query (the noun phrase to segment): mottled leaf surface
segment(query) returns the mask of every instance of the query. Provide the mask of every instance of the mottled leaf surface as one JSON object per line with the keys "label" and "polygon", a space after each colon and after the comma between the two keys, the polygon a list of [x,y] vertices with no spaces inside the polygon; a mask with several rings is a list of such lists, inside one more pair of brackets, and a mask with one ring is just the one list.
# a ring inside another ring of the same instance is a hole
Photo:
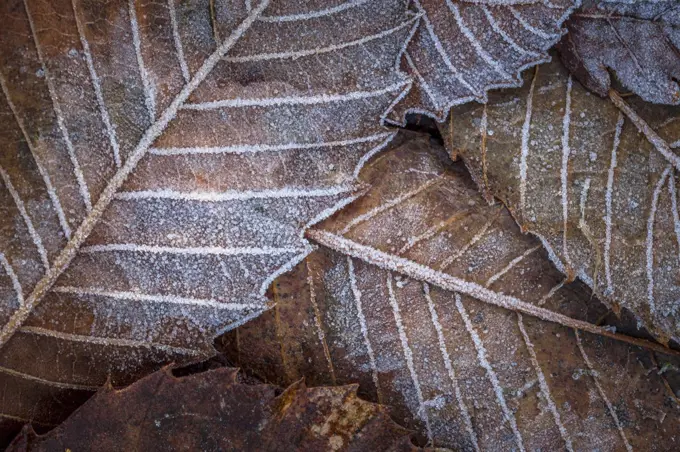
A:
{"label": "mottled leaf surface", "polygon": [[[391,407],[394,419],[419,433],[420,443],[459,450],[623,450],[655,442],[661,450],[677,442],[679,405],[657,370],[654,352],[606,337],[595,335],[514,311],[492,304],[490,300],[462,293],[476,283],[500,297],[521,297],[524,303],[575,320],[598,323],[611,317],[580,282],[567,283],[550,263],[538,240],[521,233],[508,212],[499,205],[489,206],[478,193],[461,164],[451,165],[443,151],[419,139],[381,156],[362,172],[361,179],[374,185],[369,193],[308,233],[328,245],[346,244],[347,249],[321,247],[290,273],[279,278],[271,288],[277,305],[260,317],[224,335],[222,345],[228,357],[261,378],[284,384],[304,376],[313,384],[360,383],[360,394]],[[417,264],[431,270],[425,281],[409,274]],[[363,246],[360,253],[350,256],[353,251],[348,242]],[[468,285],[454,285],[453,278],[463,279]],[[396,272],[389,262],[402,262]]]}
{"label": "mottled leaf surface", "polygon": [[360,399],[356,394],[356,386],[307,388],[303,382],[298,382],[282,392],[272,385],[238,383],[236,369],[222,368],[176,379],[168,370],[160,370],[121,390],[105,387],[61,425],[44,436],[38,436],[27,428],[9,447],[9,451],[120,450],[160,451],[173,450],[317,450],[340,451],[356,450],[403,451],[412,450],[407,431],[393,422],[383,407]]}
{"label": "mottled leaf surface", "polygon": [[614,309],[627,308],[661,340],[677,339],[680,331],[680,318],[677,313],[680,296],[680,224],[677,199],[678,186],[676,145],[680,135],[680,111],[674,107],[650,105],[633,96],[625,100],[615,94],[608,100],[592,95],[556,61],[529,75],[524,88],[495,95],[486,106],[454,109],[451,122],[442,129],[453,153],[463,157],[482,190],[501,199],[510,209],[522,228],[540,237],[556,265],[571,279],[577,277],[592,287],[599,297]]}
{"label": "mottled leaf surface", "polygon": [[411,75],[415,85],[396,106],[388,118],[400,124],[408,112],[423,113],[444,120],[451,106],[471,101],[484,102],[487,98],[487,91],[494,88],[519,86],[522,80],[520,74],[524,69],[549,60],[547,50],[560,40],[563,33],[561,26],[578,2],[574,0],[413,0],[414,8],[422,14],[421,22],[402,59],[402,68]]}
{"label": "mottled leaf surface", "polygon": [[395,64],[416,20],[400,0],[371,1],[339,9],[336,2],[147,1],[13,0],[0,3],[0,87],[0,401],[0,432],[8,436],[27,420],[49,427],[108,379],[115,385],[126,384],[169,361],[190,362],[213,354],[212,337],[258,314],[268,306],[264,294],[271,280],[301,260],[311,250],[302,229],[352,199],[356,194],[355,173],[367,157],[381,148],[393,135],[381,127],[379,119],[409,82]]}
{"label": "mottled leaf surface", "polygon": [[589,0],[565,22],[568,32],[558,46],[563,61],[572,74],[587,87],[605,97],[611,85],[610,70],[624,87],[649,102],[678,105],[680,101],[680,87],[678,83],[680,76],[680,6],[676,0],[649,1],[641,0],[631,1]]}

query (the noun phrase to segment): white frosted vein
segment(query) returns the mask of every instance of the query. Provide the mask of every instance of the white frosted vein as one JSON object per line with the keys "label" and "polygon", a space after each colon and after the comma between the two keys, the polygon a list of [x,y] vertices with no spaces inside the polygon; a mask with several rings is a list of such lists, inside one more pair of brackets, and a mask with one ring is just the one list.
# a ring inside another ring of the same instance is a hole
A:
{"label": "white frosted vein", "polygon": [[411,70],[418,80],[419,84],[428,96],[430,100],[437,109],[441,109],[438,101],[436,96],[432,92],[430,86],[424,78],[413,61],[411,57],[406,50],[403,55],[405,59]]}
{"label": "white frosted vein", "polygon": [[522,129],[520,167],[520,211],[523,217],[523,221],[526,214],[526,202],[528,157],[529,153],[530,133],[533,105],[533,98],[535,89],[536,81],[538,77],[538,66],[534,72],[528,96],[527,97],[527,104],[525,114],[525,118]]}
{"label": "white frosted vein", "polygon": [[49,270],[50,266],[46,250],[43,245],[42,240],[40,236],[35,229],[34,225],[27,211],[23,201],[13,185],[7,172],[0,166],[0,177],[8,190],[28,230],[30,236],[37,250],[45,270]]}
{"label": "white frosted vein", "polygon": [[607,286],[606,291],[607,294],[612,294],[614,289],[612,280],[610,260],[612,237],[612,213],[613,195],[615,172],[617,165],[617,154],[622,130],[624,122],[624,115],[620,112],[618,117],[611,154],[610,164],[608,172],[607,185],[605,197],[606,210],[605,221],[605,234],[604,257],[605,277]]}
{"label": "white frosted vein", "polygon": [[261,0],[258,6],[254,8],[250,14],[214,52],[203,63],[190,82],[186,84],[154,124],[149,127],[122,167],[115,174],[104,189],[98,201],[59,255],[48,272],[36,285],[33,291],[26,301],[25,305],[18,309],[0,331],[0,347],[5,344],[20,327],[43,297],[48,291],[67,267],[100,219],[117,192],[153,143],[176,115],[178,110],[191,94],[203,81],[221,59],[235,44],[268,5],[270,0]]}
{"label": "white frosted vein", "polygon": [[655,343],[616,333],[588,322],[579,320],[551,311],[502,293],[490,290],[477,283],[456,277],[417,263],[353,241],[341,236],[326,231],[311,229],[306,232],[306,236],[312,240],[335,251],[358,259],[383,269],[404,274],[417,280],[427,282],[443,289],[468,295],[481,301],[510,310],[527,314],[544,320],[628,343],[666,354],[675,352],[668,348]]}
{"label": "white frosted vein", "polygon": [[582,186],[579,204],[580,214],[579,224],[579,228],[583,229],[588,227],[587,226],[585,219],[587,201],[590,188],[591,184],[591,178],[587,176]]}
{"label": "white frosted vein", "polygon": [[544,39],[549,40],[554,40],[560,37],[560,34],[555,34],[547,33],[533,26],[522,16],[520,12],[516,10],[513,6],[509,6],[508,8],[511,13],[523,27],[528,31]]}
{"label": "white frosted vein", "polygon": [[348,255],[347,261],[350,284],[357,311],[357,316],[359,320],[360,328],[367,351],[371,372],[372,379],[374,383],[379,403],[383,403],[380,396],[380,388],[377,367],[374,352],[369,337],[366,319],[363,312],[362,301],[362,294],[358,287],[356,277],[354,266],[352,259]]}
{"label": "white frosted vein", "polygon": [[476,451],[480,451],[477,436],[473,428],[472,421],[464,401],[446,344],[443,329],[438,317],[435,306],[430,294],[429,284],[423,282],[423,290],[424,296],[427,302],[429,311],[431,315],[431,319],[437,333],[439,345],[445,367],[454,389],[455,396],[465,424],[465,428],[470,440]]}
{"label": "white frosted vein", "polygon": [[174,43],[179,63],[185,83],[190,81],[191,76],[185,58],[180,33],[179,33],[175,7],[174,2],[176,0],[168,0],[168,4],[169,14],[171,21]]}
{"label": "white frosted vein", "polygon": [[501,76],[507,79],[513,79],[512,75],[509,74],[498,61],[493,58],[483,47],[475,35],[465,23],[458,7],[450,0],[446,0],[446,3],[449,9],[452,13],[457,24],[465,37],[470,43],[472,45],[476,52],[482,59],[486,63]]}
{"label": "white frosted vein", "polygon": [[676,237],[676,241],[678,246],[678,259],[680,262],[680,214],[678,210],[677,194],[676,187],[676,181],[673,173],[671,172],[669,179],[669,193],[671,201],[671,207],[674,224],[674,229]]}
{"label": "white frosted vein", "polygon": [[655,218],[660,195],[664,185],[668,179],[673,169],[673,165],[668,165],[660,177],[655,187],[652,197],[647,224],[646,249],[646,273],[648,282],[647,295],[650,312],[653,314],[655,313],[655,303],[654,290],[655,286],[654,277],[654,234]]}
{"label": "white frosted vein", "polygon": [[518,325],[530,356],[531,361],[537,376],[542,393],[547,403],[557,427],[568,451],[573,452],[573,446],[569,434],[563,424],[554,400],[551,395],[549,386],[539,363],[534,346],[530,339],[525,327],[521,313],[517,313],[518,321]]}
{"label": "white frosted vein", "polygon": [[469,214],[471,210],[463,210],[440,222],[427,229],[425,232],[417,236],[409,238],[402,248],[396,254],[402,254],[411,249],[418,244],[428,240],[436,235],[444,229]]}
{"label": "white frosted vein", "polygon": [[339,44],[318,48],[295,51],[251,55],[236,57],[223,58],[226,62],[239,63],[270,60],[277,59],[295,59],[307,56],[314,56],[364,44],[390,35],[417,22],[420,16],[417,16],[392,28],[373,35],[367,36],[360,39]]}
{"label": "white frosted vein", "polygon": [[465,79],[452,62],[437,35],[432,24],[429,19],[424,9],[418,0],[414,0],[414,3],[422,13],[424,22],[427,30],[434,44],[436,49],[442,60],[447,67],[458,81],[475,96],[479,98],[483,97],[482,93],[477,90]]}
{"label": "white frosted vein", "polygon": [[506,419],[509,423],[513,432],[520,451],[524,451],[523,438],[517,426],[515,418],[507,405],[503,392],[503,388],[501,386],[497,376],[487,358],[487,353],[482,340],[477,333],[472,324],[465,308],[462,303],[460,294],[456,293],[455,297],[457,309],[463,320],[466,328],[472,340],[477,351],[477,356],[480,366],[485,369],[488,378],[492,385],[499,405]]}
{"label": "white frosted vein", "polygon": [[495,274],[490,277],[485,283],[485,287],[490,287],[493,283],[497,281],[518,264],[525,259],[525,258],[541,248],[541,245],[539,245],[526,250],[524,253],[510,261],[505,267]]}
{"label": "white frosted vein", "polygon": [[378,97],[400,89],[407,85],[409,81],[402,81],[377,90],[369,91],[360,91],[338,94],[323,94],[308,96],[298,96],[267,98],[237,99],[230,99],[192,104],[185,104],[181,109],[206,111],[224,108],[240,108],[258,106],[307,105],[326,104],[338,102],[344,102]]}
{"label": "white frosted vein", "polygon": [[342,147],[374,141],[383,140],[394,135],[392,131],[351,139],[325,142],[307,143],[262,144],[247,144],[219,147],[196,147],[174,148],[153,148],[149,149],[149,154],[162,156],[185,155],[218,154],[241,154],[265,152],[274,152],[299,149],[301,150],[310,149],[318,149],[336,147]]}
{"label": "white frosted vein", "polygon": [[442,182],[443,180],[442,175],[434,179],[431,179],[417,188],[401,195],[378,206],[361,215],[357,216],[342,229],[340,233],[344,235],[358,225],[374,217],[383,212],[387,211],[427,190],[431,187]]}
{"label": "white frosted vein", "polygon": [[106,346],[138,348],[157,349],[169,354],[177,354],[193,356],[201,356],[201,352],[185,348],[158,343],[116,338],[105,337],[87,336],[68,333],[37,327],[23,327],[18,330],[22,333],[48,337],[60,340]]}
{"label": "white frosted vein", "polygon": [[32,381],[41,384],[61,389],[65,389],[83,391],[89,391],[94,392],[101,388],[101,386],[95,386],[81,385],[48,380],[35,376],[0,366],[0,372],[13,377]]}
{"label": "white frosted vein", "polygon": [[583,347],[579,331],[575,331],[576,338],[578,347],[583,358],[591,374],[599,393],[606,405],[623,441],[628,452],[632,452],[632,448],[627,439],[614,408],[609,400],[600,383],[598,375],[589,359]]}
{"label": "white frosted vein", "polygon": [[561,192],[563,223],[563,228],[562,241],[564,258],[569,270],[573,266],[568,249],[568,182],[568,168],[571,150],[569,142],[570,140],[571,104],[571,94],[573,81],[571,75],[569,75],[566,90],[566,99],[563,118],[562,149],[561,178]]}
{"label": "white frosted vein", "polygon": [[58,100],[54,83],[51,77],[50,72],[45,63],[42,48],[39,42],[32,16],[29,9],[27,0],[24,0],[24,7],[26,12],[34,43],[46,81],[53,108],[62,137],[66,146],[69,158],[73,166],[74,175],[76,179],[81,196],[88,212],[92,209],[90,193],[79,163],[65,123],[61,106]]}
{"label": "white frosted vein", "polygon": [[0,72],[0,85],[7,102],[20,129],[39,172],[43,180],[48,195],[56,212],[62,231],[68,240],[71,236],[71,230],[66,218],[65,213],[62,207],[57,193],[52,183],[49,175],[42,165],[41,161],[36,152],[33,144],[23,122],[20,117],[16,108],[12,100],[5,80]]}
{"label": "white frosted vein", "polygon": [[165,303],[194,306],[199,306],[225,310],[237,310],[260,309],[264,306],[260,304],[252,303],[235,303],[227,302],[211,299],[202,299],[172,295],[165,295],[145,294],[136,292],[103,290],[102,289],[70,286],[55,286],[52,291],[58,293],[86,296],[91,296],[104,297],[118,300],[122,300],[142,302]]}
{"label": "white frosted vein", "polygon": [[108,111],[103,96],[101,83],[96,71],[90,47],[85,34],[85,29],[78,14],[77,9],[76,0],[72,0],[72,7],[81,43],[85,56],[91,80],[94,90],[101,117],[106,129],[110,144],[112,148],[114,161],[117,167],[120,168],[122,164],[119,145],[117,139],[115,129],[112,125]]}
{"label": "white frosted vein", "polygon": [[387,279],[387,286],[389,297],[389,302],[392,309],[406,363],[415,389],[419,407],[418,410],[418,415],[425,423],[428,434],[429,443],[432,443],[433,437],[428,414],[425,404],[419,379],[414,363],[412,350],[409,344],[401,316],[399,306],[394,291],[392,279],[392,274],[388,272]]}
{"label": "white frosted vein", "polygon": [[155,96],[153,90],[153,86],[145,66],[141,46],[141,40],[136,12],[135,4],[134,0],[128,0],[130,22],[137,62],[140,75],[144,91],[145,103],[151,122],[155,120],[156,113],[155,102]]}
{"label": "white frosted vein", "polygon": [[486,5],[482,4],[481,8],[490,24],[493,30],[497,33],[516,51],[521,54],[537,57],[540,55],[533,51],[526,49],[522,47],[518,44],[501,28],[496,20],[491,13]]}
{"label": "white frosted vein", "polygon": [[301,187],[287,187],[279,189],[274,189],[239,191],[211,192],[180,192],[168,189],[158,190],[123,192],[116,194],[115,199],[124,200],[166,199],[207,202],[222,202],[236,200],[269,199],[292,199],[326,197],[336,196],[340,194],[353,192],[355,189],[355,185],[339,185],[317,189]]}
{"label": "white frosted vein", "polygon": [[0,252],[0,264],[6,273],[9,277],[12,284],[14,290],[17,295],[17,299],[20,306],[24,304],[23,289],[19,280],[11,265],[4,254],[5,253]]}
{"label": "white frosted vein", "polygon": [[543,305],[563,287],[565,283],[565,280],[562,281],[551,288],[550,291],[541,298],[538,303],[538,307]]}
{"label": "white frosted vein", "polygon": [[440,268],[441,271],[446,270],[445,269],[463,255],[483,237],[485,236],[489,228],[496,220],[495,217],[488,220],[477,232],[469,241],[441,263]]}
{"label": "white frosted vein", "polygon": [[351,0],[329,8],[300,14],[283,15],[279,16],[262,16],[258,21],[275,23],[286,22],[301,21],[318,18],[326,17],[354,8],[362,5],[368,2],[368,0]]}
{"label": "white frosted vein", "polygon": [[272,256],[299,252],[303,249],[288,247],[216,247],[212,246],[200,247],[175,247],[143,245],[128,243],[115,244],[94,245],[83,247],[80,252],[87,253],[110,252],[122,251],[120,252],[137,252],[159,254],[200,255],[214,255],[237,256],[241,255]]}

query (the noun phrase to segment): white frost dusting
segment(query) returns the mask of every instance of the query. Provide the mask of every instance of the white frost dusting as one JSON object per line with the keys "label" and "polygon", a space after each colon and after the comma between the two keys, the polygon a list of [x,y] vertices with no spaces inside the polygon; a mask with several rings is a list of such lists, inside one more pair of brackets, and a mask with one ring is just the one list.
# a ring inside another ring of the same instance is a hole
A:
{"label": "white frost dusting", "polygon": [[17,296],[19,306],[24,304],[23,290],[19,280],[11,265],[6,258],[5,253],[0,252],[0,262],[5,272],[9,276]]}
{"label": "white frost dusting", "polygon": [[613,192],[615,172],[617,165],[617,152],[620,142],[620,138],[624,122],[624,118],[623,113],[619,113],[619,117],[617,123],[611,155],[610,165],[608,173],[607,186],[605,197],[606,208],[605,225],[606,226],[605,233],[604,258],[605,275],[607,286],[607,294],[613,294],[613,287],[610,264],[610,255],[612,236],[612,212]]}
{"label": "white frost dusting", "polygon": [[219,147],[197,147],[175,148],[151,148],[148,154],[165,156],[180,155],[207,154],[240,154],[264,152],[281,151],[297,149],[313,149],[348,146],[377,140],[390,138],[394,136],[396,132],[385,132],[368,136],[345,140],[341,140],[326,142],[305,143],[265,144],[247,144]]}
{"label": "white frost dusting", "polygon": [[431,315],[431,319],[437,333],[439,345],[443,360],[454,389],[455,394],[458,405],[465,422],[465,427],[471,441],[476,451],[480,451],[477,436],[473,428],[471,419],[463,398],[461,392],[450,357],[446,344],[442,327],[437,314],[434,303],[431,297],[428,283],[423,283],[423,292]]}
{"label": "white frost dusting", "polygon": [[270,199],[292,199],[337,196],[339,194],[348,193],[354,191],[355,187],[352,185],[339,185],[325,188],[286,187],[278,189],[214,192],[180,192],[169,189],[125,192],[120,192],[115,195],[115,199],[124,200],[155,199],[167,199],[191,201],[212,202],[221,202],[235,200]]}
{"label": "white frost dusting", "polygon": [[137,292],[103,290],[95,288],[91,288],[67,286],[55,286],[52,290],[52,292],[86,296],[93,296],[104,297],[119,300],[125,300],[142,302],[163,303],[169,303],[183,305],[190,305],[201,306],[219,309],[230,310],[262,309],[262,304],[246,303],[235,303],[227,302],[211,299],[200,299],[188,297],[182,297],[174,295],[161,295],[145,294]]}
{"label": "white frost dusting", "polygon": [[40,174],[45,184],[46,190],[56,212],[63,232],[66,238],[70,240],[71,234],[71,230],[66,219],[65,213],[61,205],[60,201],[49,175],[42,165],[41,161],[35,151],[33,143],[30,138],[11,98],[4,78],[0,72],[0,86],[17,123],[18,124]]}
{"label": "white frost dusting", "polygon": [[456,306],[464,322],[466,328],[474,344],[477,351],[477,355],[480,366],[485,369],[488,377],[492,384],[498,402],[503,412],[504,416],[509,423],[513,432],[520,451],[525,451],[522,436],[517,426],[516,421],[514,416],[508,407],[504,396],[503,391],[497,376],[486,356],[486,350],[481,339],[475,330],[463,305],[461,299],[460,294],[456,293]]}
{"label": "white frost dusting", "polygon": [[419,405],[419,416],[425,424],[427,429],[429,442],[432,443],[432,433],[427,409],[425,406],[422,390],[413,360],[413,354],[408,342],[408,340],[403,323],[394,291],[392,280],[392,274],[388,272],[387,281],[387,287],[389,295],[389,300],[393,313],[399,336],[402,348],[409,372],[414,385]]}
{"label": "white frost dusting", "polygon": [[673,169],[673,165],[669,165],[661,175],[655,187],[652,198],[647,223],[646,250],[646,271],[648,282],[647,294],[650,312],[654,315],[655,311],[654,284],[654,228],[656,212],[661,191],[670,174]]}
{"label": "white frost dusting", "polygon": [[324,94],[309,96],[298,96],[271,98],[233,99],[229,99],[193,104],[185,104],[180,108],[188,110],[201,110],[203,111],[224,108],[239,108],[255,106],[307,105],[323,104],[328,103],[350,101],[377,97],[400,89],[408,84],[408,81],[402,81],[381,89],[372,91],[359,91],[342,94]]}
{"label": "white frost dusting", "polygon": [[8,174],[1,166],[0,168],[0,177],[8,190],[15,203],[26,226],[43,264],[45,270],[49,270],[50,266],[46,250],[43,245],[41,238],[35,229],[32,221],[19,194],[13,186]]}
{"label": "white frost dusting", "polygon": [[119,145],[116,137],[116,133],[111,123],[110,117],[103,96],[101,84],[95,68],[94,63],[89,44],[85,36],[84,28],[79,16],[76,5],[76,0],[72,0],[72,7],[81,43],[85,55],[90,77],[95,93],[101,116],[105,126],[111,147],[112,147],[114,162],[119,169],[122,164]]}

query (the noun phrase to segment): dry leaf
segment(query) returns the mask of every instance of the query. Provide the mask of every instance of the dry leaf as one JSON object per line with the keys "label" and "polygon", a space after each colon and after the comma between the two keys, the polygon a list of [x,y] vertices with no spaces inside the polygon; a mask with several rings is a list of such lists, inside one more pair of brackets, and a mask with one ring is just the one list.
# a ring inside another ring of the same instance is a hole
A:
{"label": "dry leaf", "polygon": [[408,112],[424,113],[443,120],[452,106],[474,100],[482,102],[487,99],[487,91],[494,88],[520,86],[522,80],[520,74],[524,69],[549,60],[547,50],[561,39],[563,32],[561,26],[579,1],[573,0],[553,0],[549,2],[541,0],[414,0],[415,7],[422,15],[421,22],[402,59],[402,69],[409,73],[414,81],[414,87],[396,106],[389,118],[396,123],[401,123]]}
{"label": "dry leaf", "polygon": [[25,421],[52,426],[109,377],[115,386],[125,384],[169,361],[188,362],[213,354],[212,336],[237,325],[268,307],[264,292],[276,275],[289,269],[311,251],[302,229],[355,197],[357,169],[393,136],[380,126],[380,118],[401,91],[408,88],[408,79],[394,66],[416,20],[398,0],[358,2],[350,8],[332,8],[332,2],[239,2],[198,0],[157,2],[66,0],[13,0],[0,3],[3,24],[0,34],[0,145],[0,304],[0,435],[10,435]]}
{"label": "dry leaf", "polygon": [[242,384],[237,381],[237,370],[222,368],[176,379],[167,368],[156,372],[120,391],[108,387],[101,390],[61,425],[44,436],[38,436],[28,428],[9,447],[8,451],[42,451],[87,450],[110,451],[128,450],[143,451],[190,450],[312,450],[344,451],[353,450],[407,451],[416,449],[410,444],[408,431],[391,421],[384,407],[361,400],[356,394],[356,386],[307,388],[303,382],[298,382],[281,393],[276,386]]}
{"label": "dry leaf", "polygon": [[[280,277],[272,288],[277,304],[272,310],[222,337],[227,356],[262,378],[286,384],[303,376],[314,384],[360,383],[360,394],[393,408],[394,419],[419,433],[422,444],[465,450],[616,450],[656,443],[660,449],[673,448],[680,408],[663,375],[658,374],[654,354],[649,350],[554,323],[563,320],[584,327],[608,316],[580,282],[567,283],[551,265],[538,240],[521,233],[508,212],[500,206],[489,206],[479,195],[461,165],[451,165],[442,151],[419,139],[377,158],[360,176],[374,186],[368,194],[308,233],[317,240],[338,248],[334,251],[324,247],[311,255],[290,274]],[[491,294],[498,300],[518,300],[509,310],[492,304]],[[546,321],[513,310],[549,315]],[[610,335],[635,342],[634,338]]]}
{"label": "dry leaf", "polygon": [[511,210],[523,229],[541,237],[554,262],[571,279],[578,277],[592,287],[598,295],[614,309],[627,308],[662,341],[680,336],[680,316],[677,311],[680,294],[680,221],[678,217],[676,173],[680,159],[671,148],[680,137],[679,108],[649,105],[635,97],[625,101],[613,92],[610,100],[591,95],[557,62],[539,68],[535,74],[530,74],[525,88],[496,95],[487,105],[453,110],[451,123],[442,129],[453,153],[461,155],[484,191],[500,198]]}
{"label": "dry leaf", "polygon": [[558,47],[565,65],[585,86],[603,96],[607,96],[611,83],[609,70],[613,71],[620,82],[628,89],[649,102],[671,104],[680,104],[680,87],[677,82],[680,77],[680,8],[676,0],[639,0],[635,1],[589,0],[565,22],[568,32]]}

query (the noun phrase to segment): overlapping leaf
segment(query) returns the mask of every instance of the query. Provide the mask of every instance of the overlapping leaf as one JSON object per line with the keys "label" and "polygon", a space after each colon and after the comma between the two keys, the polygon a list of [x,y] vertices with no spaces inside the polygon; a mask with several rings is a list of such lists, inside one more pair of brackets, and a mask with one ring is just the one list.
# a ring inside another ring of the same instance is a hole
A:
{"label": "overlapping leaf", "polygon": [[396,106],[389,118],[396,123],[401,123],[408,112],[424,113],[444,120],[451,106],[475,100],[482,102],[487,98],[487,91],[494,88],[519,86],[521,82],[520,71],[549,60],[547,50],[559,40],[563,33],[561,26],[578,2],[573,0],[414,0],[414,8],[422,14],[421,24],[409,44],[402,60],[402,67],[414,79],[414,87]]}
{"label": "overlapping leaf", "polygon": [[354,174],[366,159],[392,137],[380,125],[380,117],[409,82],[394,65],[416,21],[399,0],[363,2],[342,9],[325,2],[236,2],[226,1],[155,2],[67,0],[14,0],[1,2],[0,59],[0,146],[0,388],[0,431],[7,436],[26,420],[50,426],[106,380],[123,385],[168,361],[187,362],[211,355],[213,336],[240,323],[267,308],[264,293],[271,280],[311,251],[301,234],[304,227],[351,199],[355,192]]}
{"label": "overlapping leaf", "polygon": [[680,103],[680,87],[678,83],[680,76],[680,6],[675,0],[639,0],[635,1],[609,0],[589,0],[565,22],[569,32],[559,44],[562,60],[570,71],[587,87],[603,96],[607,96],[611,83],[609,69],[626,88],[650,102],[676,105]]}
{"label": "overlapping leaf", "polygon": [[680,112],[676,107],[653,106],[633,97],[625,101],[614,92],[608,100],[591,95],[557,62],[540,68],[530,75],[524,88],[499,94],[486,105],[452,110],[451,122],[443,130],[453,153],[463,157],[483,191],[506,202],[523,229],[541,237],[553,260],[571,279],[578,277],[592,287],[598,295],[614,309],[627,308],[661,339],[678,338],[680,331],[680,318],[677,311],[680,294],[680,226],[677,198],[677,171],[680,159],[673,148],[680,137]]}
{"label": "overlapping leaf", "polygon": [[522,234],[507,211],[500,206],[489,206],[477,192],[461,165],[451,166],[443,152],[419,140],[377,158],[360,176],[373,186],[368,194],[309,232],[311,237],[336,249],[322,248],[311,255],[291,273],[278,279],[272,289],[277,304],[272,310],[222,337],[226,355],[262,378],[284,384],[304,376],[313,384],[339,384],[358,380],[362,395],[392,407],[395,420],[419,432],[422,443],[462,450],[618,450],[655,442],[661,449],[673,446],[680,406],[663,377],[656,372],[655,356],[649,350],[571,328],[569,324],[603,334],[607,330],[593,325],[608,314],[581,283],[565,283],[535,238]]}
{"label": "overlapping leaf", "polygon": [[357,398],[355,386],[327,388],[308,388],[300,381],[279,394],[277,387],[269,385],[250,385],[237,382],[236,369],[222,368],[180,378],[173,377],[168,370],[161,370],[120,391],[104,388],[60,426],[44,436],[37,436],[28,429],[7,450],[24,451],[97,450],[102,451],[131,450],[157,451],[176,450],[328,450],[337,451],[358,450],[407,451],[415,449],[410,443],[407,431],[390,420],[384,408]]}

